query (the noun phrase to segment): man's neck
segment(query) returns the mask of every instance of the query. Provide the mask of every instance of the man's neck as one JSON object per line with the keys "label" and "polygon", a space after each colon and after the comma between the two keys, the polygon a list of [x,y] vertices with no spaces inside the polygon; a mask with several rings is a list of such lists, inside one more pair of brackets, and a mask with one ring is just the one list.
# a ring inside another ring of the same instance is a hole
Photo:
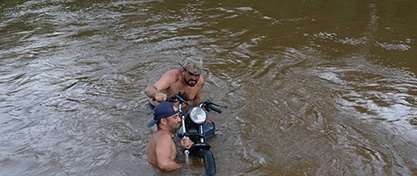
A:
{"label": "man's neck", "polygon": [[172,132],[169,130],[170,129],[165,126],[160,126],[158,130],[160,132],[165,133],[171,135],[172,135]]}

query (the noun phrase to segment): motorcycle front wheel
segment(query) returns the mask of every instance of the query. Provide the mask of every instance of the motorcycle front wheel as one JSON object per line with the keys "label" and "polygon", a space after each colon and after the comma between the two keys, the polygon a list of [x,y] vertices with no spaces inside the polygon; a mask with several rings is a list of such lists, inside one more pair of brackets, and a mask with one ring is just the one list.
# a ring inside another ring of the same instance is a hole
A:
{"label": "motorcycle front wheel", "polygon": [[205,169],[206,173],[207,176],[215,176],[216,172],[216,167],[214,157],[211,151],[209,150],[202,150],[202,152],[204,164]]}

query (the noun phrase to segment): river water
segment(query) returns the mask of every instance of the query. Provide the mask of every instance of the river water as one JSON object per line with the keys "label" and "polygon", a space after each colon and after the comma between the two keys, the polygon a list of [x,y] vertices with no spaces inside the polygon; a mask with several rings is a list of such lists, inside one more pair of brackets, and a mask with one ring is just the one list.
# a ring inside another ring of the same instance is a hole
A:
{"label": "river water", "polygon": [[204,170],[199,162],[173,173],[159,173],[149,166],[144,155],[148,136],[153,131],[144,126],[151,117],[145,106],[144,88],[155,81],[167,70],[176,67],[186,56],[204,60],[206,84],[203,95],[229,107],[223,114],[210,114],[217,125],[217,136],[209,141],[216,159],[218,175],[417,175],[417,10],[417,1],[409,0],[291,0],[238,1],[226,0],[97,0],[93,1],[73,0],[1,0],[0,8],[0,175],[10,176],[23,175],[202,175]]}

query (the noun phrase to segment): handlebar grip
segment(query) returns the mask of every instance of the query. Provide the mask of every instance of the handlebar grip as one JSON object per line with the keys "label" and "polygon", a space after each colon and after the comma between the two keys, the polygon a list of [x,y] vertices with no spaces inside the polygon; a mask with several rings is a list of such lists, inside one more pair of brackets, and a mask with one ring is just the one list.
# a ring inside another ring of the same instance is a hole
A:
{"label": "handlebar grip", "polygon": [[208,105],[208,107],[209,109],[214,111],[218,113],[222,113],[222,110],[218,109],[220,108],[215,107],[212,105]]}

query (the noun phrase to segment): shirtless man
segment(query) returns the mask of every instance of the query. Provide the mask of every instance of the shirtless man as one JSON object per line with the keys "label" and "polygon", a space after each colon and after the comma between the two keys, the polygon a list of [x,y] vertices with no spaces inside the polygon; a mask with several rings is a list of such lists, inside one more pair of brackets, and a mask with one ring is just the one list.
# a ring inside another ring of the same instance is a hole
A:
{"label": "shirtless man", "polygon": [[154,108],[158,104],[165,101],[168,97],[173,95],[179,93],[179,92],[186,96],[187,99],[191,101],[193,105],[197,105],[201,100],[201,94],[205,81],[201,75],[202,71],[202,62],[198,62],[188,57],[181,66],[183,67],[170,70],[163,74],[159,80],[152,85],[146,87],[144,91],[149,100],[151,108]]}
{"label": "shirtless man", "polygon": [[[181,119],[180,119],[177,107],[173,104],[169,102],[164,102],[157,105],[154,110],[154,116],[152,120],[146,126],[151,127],[157,124],[157,131],[150,137],[146,151],[147,158],[149,163],[153,166],[162,170],[167,171],[172,171],[178,169],[183,166],[175,161],[177,152],[177,149],[172,137],[175,132],[181,125]],[[181,140],[181,144],[183,148],[189,149],[193,143],[188,137],[183,137]]]}

